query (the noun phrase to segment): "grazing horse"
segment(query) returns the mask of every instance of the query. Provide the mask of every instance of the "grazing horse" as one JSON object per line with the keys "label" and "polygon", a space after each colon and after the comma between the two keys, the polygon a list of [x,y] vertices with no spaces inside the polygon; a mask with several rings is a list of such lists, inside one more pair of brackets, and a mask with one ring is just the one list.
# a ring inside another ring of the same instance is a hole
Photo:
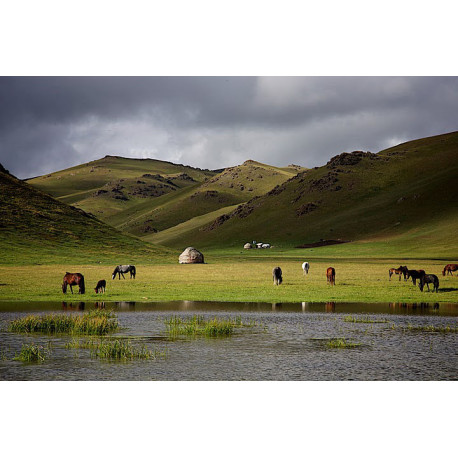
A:
{"label": "grazing horse", "polygon": [[121,274],[125,280],[124,273],[130,272],[130,278],[134,278],[135,279],[136,274],[136,270],[135,266],[131,265],[117,265],[112,275],[112,279],[115,279],[117,273],[119,275],[119,279],[121,278]]}
{"label": "grazing horse", "polygon": [[329,267],[326,272],[327,282],[330,283],[331,286],[335,285],[335,270],[333,267]]}
{"label": "grazing horse", "polygon": [[304,275],[308,274],[309,268],[309,264],[308,262],[304,262],[302,265],[302,268]]}
{"label": "grazing horse", "polygon": [[273,284],[276,285],[280,285],[282,282],[282,271],[280,267],[275,267],[272,272],[273,278]]}
{"label": "grazing horse", "polygon": [[421,279],[422,276],[426,274],[424,270],[408,270],[406,274],[407,278],[407,279],[412,278],[412,282],[415,287],[417,278],[418,280]]}
{"label": "grazing horse", "polygon": [[428,288],[428,292],[429,290],[430,292],[429,283],[433,283],[433,293],[435,289],[436,292],[438,292],[439,282],[438,278],[436,275],[432,274],[425,274],[420,278],[419,285],[420,291],[423,291],[424,285],[426,284]]}
{"label": "grazing horse", "polygon": [[79,294],[83,294],[85,293],[85,289],[84,276],[80,273],[72,273],[66,272],[66,273],[63,279],[62,290],[64,294],[65,294],[67,290],[67,286],[70,286],[71,292],[73,294],[72,286],[74,285],[78,285],[79,287]]}
{"label": "grazing horse", "polygon": [[106,288],[106,281],[104,280],[99,280],[96,287],[94,289],[96,293],[104,293]]}
{"label": "grazing horse", "polygon": [[394,274],[400,275],[399,276],[399,281],[401,281],[401,274],[402,276],[403,274],[405,282],[407,279],[407,273],[408,269],[407,266],[400,266],[398,269],[392,268],[389,270],[389,280],[391,280],[391,276]]}
{"label": "grazing horse", "polygon": [[443,277],[444,276],[449,274],[453,276],[453,273],[451,272],[455,272],[458,271],[458,264],[449,264],[445,266],[442,273],[443,273]]}

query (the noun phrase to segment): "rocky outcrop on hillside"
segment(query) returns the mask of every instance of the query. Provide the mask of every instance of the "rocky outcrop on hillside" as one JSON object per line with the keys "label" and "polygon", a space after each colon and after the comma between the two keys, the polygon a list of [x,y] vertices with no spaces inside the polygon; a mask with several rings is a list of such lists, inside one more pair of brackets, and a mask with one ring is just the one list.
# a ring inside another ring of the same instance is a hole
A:
{"label": "rocky outcrop on hillside", "polygon": [[331,169],[335,168],[339,166],[349,166],[354,165],[360,162],[364,158],[377,159],[377,155],[373,153],[369,152],[358,151],[354,151],[350,153],[344,152],[338,155],[333,157],[327,162],[326,167]]}

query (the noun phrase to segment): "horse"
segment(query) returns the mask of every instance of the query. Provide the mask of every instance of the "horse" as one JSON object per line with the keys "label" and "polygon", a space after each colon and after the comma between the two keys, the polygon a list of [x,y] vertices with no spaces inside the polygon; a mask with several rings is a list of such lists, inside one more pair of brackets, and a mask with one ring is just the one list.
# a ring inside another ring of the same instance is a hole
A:
{"label": "horse", "polygon": [[105,292],[106,284],[106,280],[99,280],[96,287],[94,289],[96,293],[103,293]]}
{"label": "horse", "polygon": [[429,284],[430,283],[434,284],[433,285],[433,293],[435,289],[436,292],[438,292],[439,282],[438,278],[436,275],[432,274],[425,274],[420,278],[419,285],[420,291],[423,291],[424,285],[426,284],[428,288],[428,292],[430,291]]}
{"label": "horse", "polygon": [[451,272],[456,272],[458,269],[458,264],[449,264],[445,266],[442,273],[444,277],[447,273],[447,275],[449,274],[453,276],[453,273]]}
{"label": "horse", "polygon": [[326,272],[327,282],[330,283],[331,286],[335,285],[335,270],[333,267],[329,267]]}
{"label": "horse", "polygon": [[399,268],[395,269],[396,268],[391,268],[389,271],[389,280],[391,280],[391,276],[394,274],[400,275],[399,276],[399,281],[401,281],[401,275],[405,276],[404,277],[405,282],[407,279],[406,277],[408,269],[407,266],[400,266]]}
{"label": "horse", "polygon": [[276,285],[280,285],[282,282],[282,271],[280,267],[275,267],[272,272],[273,278],[273,284]]}
{"label": "horse", "polygon": [[117,273],[119,275],[119,279],[121,278],[121,274],[125,280],[124,273],[130,272],[130,279],[134,278],[135,279],[136,274],[136,270],[135,266],[131,265],[117,265],[112,275],[112,279],[115,279]]}
{"label": "horse", "polygon": [[72,273],[66,272],[65,276],[63,278],[62,290],[64,294],[66,293],[67,289],[67,285],[70,286],[71,292],[73,294],[72,286],[74,285],[78,285],[79,287],[79,294],[83,294],[85,293],[85,289],[84,276],[80,273]]}
{"label": "horse", "polygon": [[417,279],[421,279],[422,276],[426,274],[424,270],[407,270],[406,277],[407,275],[407,279],[412,278],[412,282],[415,287],[416,285],[416,281]]}
{"label": "horse", "polygon": [[308,274],[309,268],[309,264],[308,262],[304,262],[302,265],[302,268],[304,275]]}

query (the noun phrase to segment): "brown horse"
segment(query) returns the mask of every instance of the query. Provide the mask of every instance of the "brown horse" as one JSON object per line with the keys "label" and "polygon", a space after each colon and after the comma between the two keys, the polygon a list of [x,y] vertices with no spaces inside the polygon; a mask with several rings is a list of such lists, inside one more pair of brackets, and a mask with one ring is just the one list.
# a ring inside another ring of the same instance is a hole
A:
{"label": "brown horse", "polygon": [[79,294],[84,294],[85,292],[85,288],[84,277],[82,274],[78,273],[72,273],[66,272],[66,274],[63,279],[62,290],[64,294],[65,294],[67,290],[67,286],[70,286],[70,288],[73,295],[72,285],[78,285],[79,287]]}
{"label": "brown horse", "polygon": [[327,282],[331,284],[329,285],[335,285],[335,270],[333,267],[329,267],[326,272]]}
{"label": "brown horse", "polygon": [[96,293],[103,293],[105,292],[106,284],[106,280],[99,280],[94,290],[95,290]]}
{"label": "brown horse", "polygon": [[396,268],[391,268],[389,271],[389,280],[391,280],[391,276],[394,274],[400,275],[399,276],[399,281],[401,281],[401,274],[402,276],[403,274],[405,282],[407,279],[407,273],[408,269],[407,266],[400,266],[399,268],[395,269]]}
{"label": "brown horse", "polygon": [[443,276],[447,275],[449,274],[453,276],[453,273],[451,272],[455,272],[458,271],[458,264],[449,264],[445,266],[443,270]]}
{"label": "brown horse", "polygon": [[416,285],[416,281],[417,279],[421,279],[422,276],[426,274],[424,270],[408,270],[406,274],[407,278],[407,279],[412,278],[412,282],[415,287]]}

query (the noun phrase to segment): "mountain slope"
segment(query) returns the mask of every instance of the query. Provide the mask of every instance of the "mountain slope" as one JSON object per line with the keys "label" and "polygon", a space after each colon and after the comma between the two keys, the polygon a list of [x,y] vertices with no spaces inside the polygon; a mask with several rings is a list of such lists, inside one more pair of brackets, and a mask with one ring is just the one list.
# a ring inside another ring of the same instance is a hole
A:
{"label": "mountain slope", "polygon": [[145,243],[140,240],[122,233],[106,225],[83,211],[67,205],[57,200],[9,174],[4,168],[0,166],[0,247],[2,254],[0,263],[22,263],[51,262],[72,260],[73,263],[83,263],[93,261],[103,262],[120,258],[125,262],[132,262],[136,259],[151,258],[168,255],[168,250]]}
{"label": "mountain slope", "polygon": [[[458,197],[456,190],[458,171],[458,132],[446,134],[405,143],[374,154],[361,152],[344,153],[333,158],[324,166],[300,173],[261,197],[255,198],[228,214],[221,216],[205,227],[186,233],[186,242],[200,247],[241,246],[248,240],[261,240],[282,246],[293,246],[325,239],[364,240],[385,240],[401,237],[411,248],[426,243],[436,243],[446,251],[448,246],[456,247],[456,243],[452,240],[458,228]],[[184,239],[178,235],[167,241],[167,246],[182,246]]]}

